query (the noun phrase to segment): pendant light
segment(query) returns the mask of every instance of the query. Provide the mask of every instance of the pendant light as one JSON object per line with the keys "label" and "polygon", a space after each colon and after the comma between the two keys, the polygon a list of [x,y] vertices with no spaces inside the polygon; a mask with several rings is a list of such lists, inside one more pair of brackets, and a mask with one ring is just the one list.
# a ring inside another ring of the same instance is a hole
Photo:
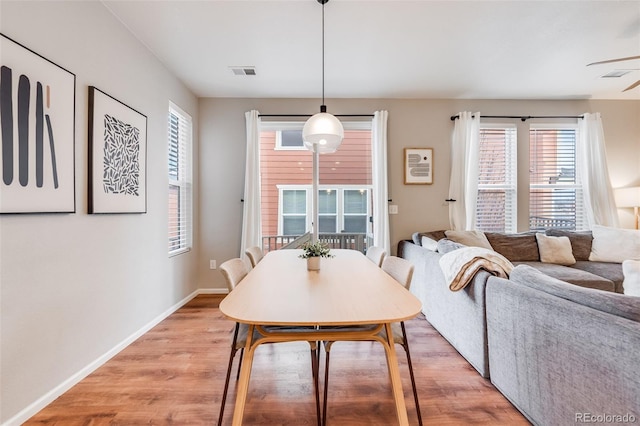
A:
{"label": "pendant light", "polygon": [[303,141],[306,148],[314,152],[321,153],[330,153],[335,152],[340,145],[344,137],[344,130],[341,122],[333,115],[326,112],[324,85],[324,5],[330,0],[317,0],[322,6],[322,104],[320,108],[320,113],[315,114],[307,120],[303,128]]}

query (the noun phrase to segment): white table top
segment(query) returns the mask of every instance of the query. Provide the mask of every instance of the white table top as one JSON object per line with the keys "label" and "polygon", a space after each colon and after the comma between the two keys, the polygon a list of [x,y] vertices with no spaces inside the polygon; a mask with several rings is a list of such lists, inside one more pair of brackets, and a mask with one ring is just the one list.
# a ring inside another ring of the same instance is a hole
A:
{"label": "white table top", "polygon": [[269,252],[258,264],[220,304],[220,311],[230,319],[243,323],[269,325],[344,325],[389,323],[411,319],[420,312],[421,304],[417,298],[358,251],[331,249],[334,258],[322,258],[320,271],[308,271],[305,259],[298,258],[302,250],[282,250]]}

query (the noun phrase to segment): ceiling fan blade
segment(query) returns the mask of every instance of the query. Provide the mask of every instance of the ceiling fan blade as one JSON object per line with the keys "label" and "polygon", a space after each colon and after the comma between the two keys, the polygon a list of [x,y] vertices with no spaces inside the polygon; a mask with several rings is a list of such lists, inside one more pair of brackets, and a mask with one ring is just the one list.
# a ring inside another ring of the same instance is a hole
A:
{"label": "ceiling fan blade", "polygon": [[640,56],[630,56],[632,57],[627,57],[614,59],[596,62],[591,63],[586,65],[588,66],[610,63],[625,61],[629,60],[640,59]]}
{"label": "ceiling fan blade", "polygon": [[640,80],[637,81],[625,89],[624,88],[623,92],[628,91],[637,87],[638,86],[640,86]]}

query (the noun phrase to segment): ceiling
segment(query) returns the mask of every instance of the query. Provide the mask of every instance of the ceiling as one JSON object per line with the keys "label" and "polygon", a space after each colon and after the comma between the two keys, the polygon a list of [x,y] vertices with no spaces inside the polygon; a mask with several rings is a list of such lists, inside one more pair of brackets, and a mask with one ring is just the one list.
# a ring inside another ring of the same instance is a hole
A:
{"label": "ceiling", "polygon": [[[640,55],[640,1],[525,1],[331,0],[325,7],[325,94],[327,98],[441,98],[466,99],[640,99],[640,87],[623,93],[624,89],[640,79],[640,60],[589,66],[590,62]],[[199,97],[318,98],[322,97],[322,6],[315,0],[212,0],[120,1],[102,0],[103,4],[174,74]],[[233,75],[232,66],[255,67],[256,76]],[[603,74],[622,69],[633,70],[620,78],[599,78]]]}

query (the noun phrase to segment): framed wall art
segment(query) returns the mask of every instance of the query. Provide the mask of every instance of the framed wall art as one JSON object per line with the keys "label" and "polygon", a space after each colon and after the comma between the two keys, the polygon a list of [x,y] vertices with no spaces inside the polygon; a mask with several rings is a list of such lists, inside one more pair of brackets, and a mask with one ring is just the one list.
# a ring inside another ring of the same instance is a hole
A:
{"label": "framed wall art", "polygon": [[433,184],[433,148],[404,148],[404,184]]}
{"label": "framed wall art", "polygon": [[0,33],[0,147],[0,164],[2,179],[0,183],[0,213],[75,213],[75,75],[3,34]]}
{"label": "framed wall art", "polygon": [[89,213],[146,213],[146,162],[147,140],[147,117],[144,115],[93,86],[89,86],[89,121],[88,125],[89,155]]}

